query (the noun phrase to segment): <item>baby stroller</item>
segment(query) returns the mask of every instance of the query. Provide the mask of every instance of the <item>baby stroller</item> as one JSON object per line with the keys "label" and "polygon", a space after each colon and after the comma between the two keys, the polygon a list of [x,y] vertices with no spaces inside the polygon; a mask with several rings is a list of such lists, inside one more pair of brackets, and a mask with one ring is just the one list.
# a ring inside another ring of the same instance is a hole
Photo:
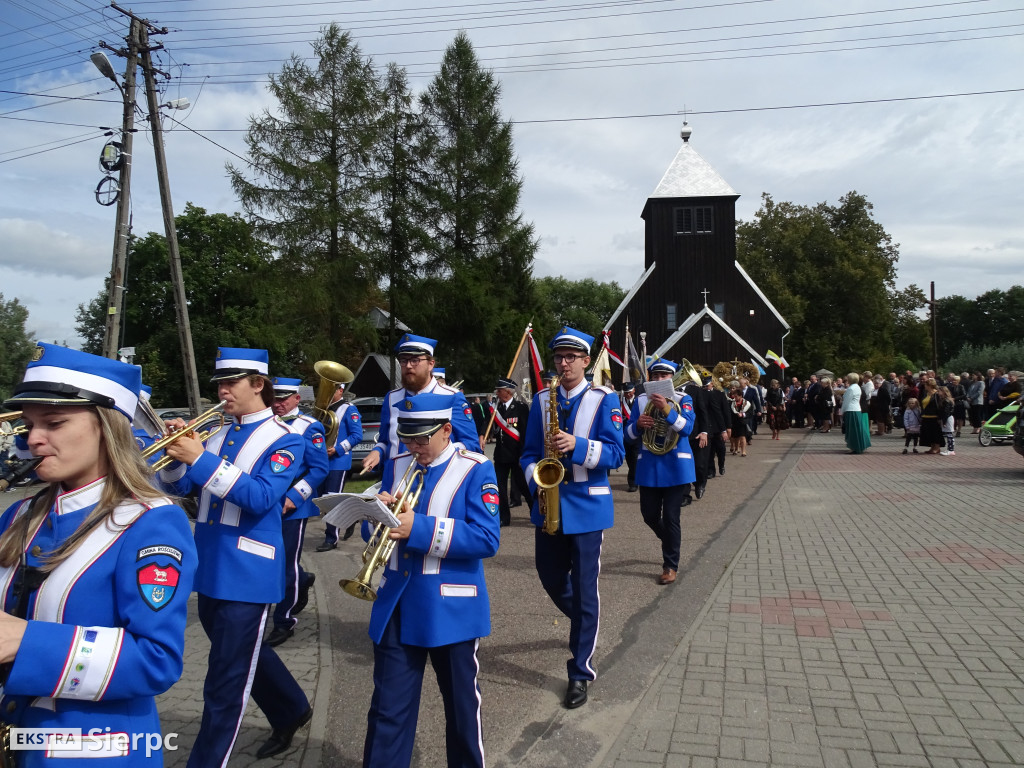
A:
{"label": "baby stroller", "polygon": [[1019,414],[1020,406],[1019,402],[1014,401],[999,410],[983,424],[978,437],[980,445],[986,448],[994,443],[999,444],[1013,440],[1014,428]]}

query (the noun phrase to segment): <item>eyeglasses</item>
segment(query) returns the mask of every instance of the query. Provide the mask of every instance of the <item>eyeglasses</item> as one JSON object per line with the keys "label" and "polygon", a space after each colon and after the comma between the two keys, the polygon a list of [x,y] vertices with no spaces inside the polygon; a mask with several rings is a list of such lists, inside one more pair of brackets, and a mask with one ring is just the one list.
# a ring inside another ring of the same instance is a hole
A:
{"label": "eyeglasses", "polygon": [[428,444],[432,436],[433,435],[419,435],[421,436],[407,437],[399,437],[400,442],[406,445],[415,444],[420,446],[424,446]]}
{"label": "eyeglasses", "polygon": [[427,356],[415,356],[413,357],[398,357],[397,362],[402,366],[416,367],[420,362],[427,360]]}
{"label": "eyeglasses", "polygon": [[579,359],[586,356],[585,355],[573,354],[554,354],[554,361],[556,364],[564,362],[571,364],[575,363]]}

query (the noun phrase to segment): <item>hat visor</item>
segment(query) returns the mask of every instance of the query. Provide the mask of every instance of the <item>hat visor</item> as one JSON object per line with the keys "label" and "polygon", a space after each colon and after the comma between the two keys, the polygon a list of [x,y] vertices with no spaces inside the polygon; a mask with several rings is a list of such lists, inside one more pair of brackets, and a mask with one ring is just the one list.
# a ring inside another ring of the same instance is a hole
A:
{"label": "hat visor", "polygon": [[579,342],[574,342],[567,340],[560,340],[556,345],[552,347],[552,351],[557,351],[561,349],[568,349],[576,351],[581,351],[589,356],[590,350],[590,346],[581,341]]}
{"label": "hat visor", "polygon": [[214,382],[230,380],[242,378],[251,375],[256,375],[265,376],[257,370],[235,369],[220,369],[215,372],[209,381]]}
{"label": "hat visor", "polygon": [[[19,410],[21,405],[26,403],[58,405],[102,405],[90,399],[77,396],[56,394],[51,392],[39,391],[26,391],[14,395],[3,402],[3,407],[13,410]],[[111,407],[112,405],[102,404],[106,407]],[[108,403],[110,398],[104,398]]]}
{"label": "hat visor", "polygon": [[411,438],[423,436],[430,436],[439,430],[444,424],[449,423],[448,420],[414,421],[403,420],[399,419],[397,424],[396,433],[399,438]]}

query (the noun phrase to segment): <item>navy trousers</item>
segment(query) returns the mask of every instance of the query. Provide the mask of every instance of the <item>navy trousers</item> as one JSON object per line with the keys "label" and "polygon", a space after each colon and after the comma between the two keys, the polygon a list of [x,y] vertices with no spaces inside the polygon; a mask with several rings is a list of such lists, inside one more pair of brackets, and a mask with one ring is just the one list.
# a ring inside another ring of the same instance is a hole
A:
{"label": "navy trousers", "polygon": [[603,536],[603,530],[577,534],[547,534],[538,526],[535,535],[535,552],[536,566],[540,581],[557,608],[570,619],[570,632],[569,645],[572,656],[566,664],[569,680],[596,680],[596,671],[592,664],[598,634],[600,614],[600,600],[598,584]]}
{"label": "navy trousers", "polygon": [[235,741],[249,696],[260,653],[268,605],[220,600],[199,593],[198,598],[198,614],[202,625],[211,643],[207,674],[204,685],[204,706],[200,729],[187,763],[188,768],[201,768],[226,765]]}
{"label": "navy trousers", "polygon": [[301,588],[306,586],[308,575],[302,568],[300,561],[302,543],[308,518],[296,519],[285,518],[282,522],[282,532],[284,543],[285,577],[284,597],[277,605],[273,615],[274,626],[284,629],[291,629],[296,625],[298,620],[292,613],[297,601]]}
{"label": "navy trousers", "polygon": [[640,487],[640,507],[644,521],[660,539],[663,559],[663,568],[678,571],[681,535],[680,514],[682,499],[688,495],[688,485],[677,485],[666,487]]}
{"label": "navy trousers", "polygon": [[[349,471],[348,469],[341,469],[339,470],[330,470],[326,479],[324,487],[324,493],[343,493]],[[339,529],[335,526],[328,523],[325,526],[325,543],[336,544],[339,542]]]}
{"label": "navy trousers", "polygon": [[478,639],[432,648],[405,645],[400,642],[401,618],[397,607],[379,643],[374,646],[374,690],[368,715],[368,726],[364,745],[363,768],[401,768],[411,765],[425,664],[429,657],[437,679],[445,710],[447,762],[448,768],[484,768],[484,756],[481,720],[481,697],[477,680],[479,668],[477,657]]}
{"label": "navy trousers", "polygon": [[522,466],[518,462],[514,463],[494,463],[499,493],[499,504],[500,524],[509,526],[511,519],[509,485],[510,479],[512,484],[513,498],[517,496],[522,500],[526,499],[527,509],[532,508],[533,501]]}

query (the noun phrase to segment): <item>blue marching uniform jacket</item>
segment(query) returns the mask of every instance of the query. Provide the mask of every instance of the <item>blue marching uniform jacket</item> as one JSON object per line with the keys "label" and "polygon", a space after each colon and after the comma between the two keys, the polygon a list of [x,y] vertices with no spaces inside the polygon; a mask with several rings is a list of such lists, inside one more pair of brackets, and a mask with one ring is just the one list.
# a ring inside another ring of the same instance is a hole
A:
{"label": "blue marching uniform jacket", "polygon": [[[398,542],[382,576],[371,614],[369,635],[378,644],[396,607],[400,605],[401,621],[400,641],[404,644],[423,647],[436,647],[490,635],[490,610],[482,559],[496,554],[499,546],[498,490],[493,465],[484,455],[458,448],[450,444],[427,468],[423,489],[415,509],[415,519],[409,539]],[[394,493],[413,457],[406,453],[387,463],[381,487]]]}
{"label": "blue marching uniform jacket", "polygon": [[[152,765],[161,761],[159,751],[147,760],[145,734],[162,734],[154,698],[171,687],[182,673],[187,607],[197,560],[187,516],[166,498],[153,506],[132,501],[122,503],[113,513],[114,525],[100,524],[91,531],[73,553],[51,572],[28,602],[28,625],[3,689],[2,719],[19,728],[81,728],[82,752],[62,752],[57,757],[117,757],[117,766]],[[102,478],[86,486],[58,495],[51,510],[25,542],[26,563],[36,567],[74,532],[98,503],[106,480]],[[0,568],[0,592],[5,612],[16,610],[15,568]],[[23,768],[51,764],[45,751],[19,751],[17,764]],[[0,529],[6,530],[18,514],[27,513],[31,499],[13,504],[0,518]]]}
{"label": "blue marching uniform jacket", "polygon": [[329,458],[329,471],[347,470],[351,468],[352,460],[351,451],[363,440],[363,429],[360,411],[353,405],[345,402],[335,411],[339,425],[338,434],[334,446],[336,454]]}
{"label": "blue marching uniform jacket", "polygon": [[328,472],[329,457],[326,452],[325,436],[321,423],[313,417],[297,412],[287,415],[281,419],[305,439],[302,467],[305,471],[284,496],[295,504],[295,508],[286,518],[296,520],[319,516],[320,512],[313,501],[320,493]]}
{"label": "blue marching uniform jacket", "polygon": [[179,464],[160,471],[160,479],[181,496],[196,488],[201,489],[195,532],[195,541],[199,559],[194,589],[201,594],[222,600],[258,603],[276,603],[282,599],[284,587],[284,556],[281,521],[282,499],[293,483],[303,457],[303,438],[266,408],[229,422],[206,442],[206,451],[190,466]]}
{"label": "blue marching uniform jacket", "polygon": [[[570,392],[558,387],[558,409],[561,428],[577,437],[573,454],[560,460],[565,467],[565,478],[559,489],[562,530],[566,535],[607,529],[614,525],[614,505],[607,471],[619,467],[625,458],[619,397],[607,387],[592,387],[585,379]],[[545,441],[549,419],[549,391],[543,390],[534,396],[521,462],[532,492],[536,493],[536,485],[532,477],[535,464],[545,456]],[[539,526],[544,522],[536,500],[530,514],[532,522]]]}
{"label": "blue marching uniform jacket", "polygon": [[452,395],[452,441],[460,443],[469,451],[479,451],[479,437],[470,406],[460,391],[439,383],[435,378],[424,389],[416,393],[410,393],[403,387],[391,391],[387,394],[383,403],[378,441],[373,450],[380,453],[382,461],[395,457],[404,451],[397,437],[397,419],[396,412],[407,397],[417,394],[431,393]]}
{"label": "blue marching uniform jacket", "polygon": [[679,406],[679,412],[672,410],[666,418],[669,428],[678,434],[679,439],[673,451],[661,455],[652,453],[642,441],[643,431],[637,425],[638,419],[645,411],[648,401],[647,394],[640,395],[631,413],[626,430],[627,438],[635,441],[639,449],[636,468],[636,481],[639,486],[648,487],[670,487],[695,482],[696,478],[695,466],[689,441],[685,439],[691,432],[694,426],[695,418],[691,399],[688,395],[676,392],[676,401]]}

